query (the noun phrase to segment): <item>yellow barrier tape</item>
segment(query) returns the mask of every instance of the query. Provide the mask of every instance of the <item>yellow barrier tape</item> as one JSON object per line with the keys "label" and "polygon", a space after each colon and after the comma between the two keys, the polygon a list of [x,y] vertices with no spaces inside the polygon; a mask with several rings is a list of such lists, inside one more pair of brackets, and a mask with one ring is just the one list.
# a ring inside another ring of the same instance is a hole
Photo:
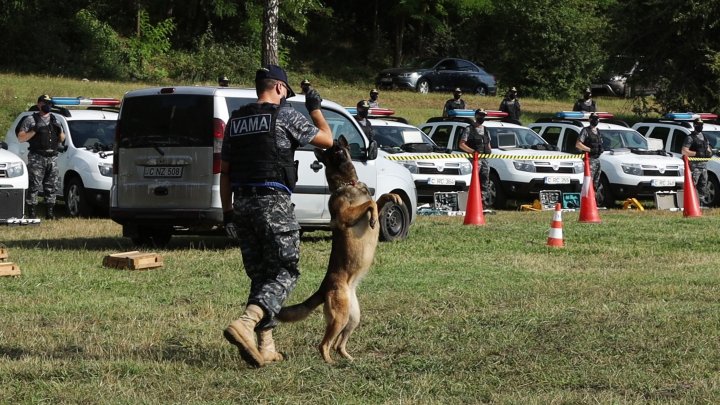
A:
{"label": "yellow barrier tape", "polygon": [[703,158],[693,157],[688,157],[688,160],[691,161],[703,161],[716,160],[720,160],[720,158],[718,157]]}
{"label": "yellow barrier tape", "polygon": [[[559,159],[565,160],[578,159],[582,159],[583,155],[579,154],[575,155],[550,155],[546,156],[542,155],[516,155],[494,154],[480,154],[477,156],[481,159],[501,159],[516,160]],[[386,159],[391,160],[429,160],[455,158],[472,158],[473,154],[450,154],[406,155],[398,156],[392,155],[386,156]]]}

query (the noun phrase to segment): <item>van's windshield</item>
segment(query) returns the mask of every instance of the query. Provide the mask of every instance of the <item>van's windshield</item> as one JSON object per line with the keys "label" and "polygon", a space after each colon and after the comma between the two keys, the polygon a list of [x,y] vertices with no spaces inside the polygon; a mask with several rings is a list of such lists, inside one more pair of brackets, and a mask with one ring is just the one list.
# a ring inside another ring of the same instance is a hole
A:
{"label": "van's windshield", "polygon": [[120,119],[119,146],[127,148],[142,147],[181,146],[213,146],[213,96],[169,94],[161,96],[156,95],[148,96],[132,97],[124,99]]}

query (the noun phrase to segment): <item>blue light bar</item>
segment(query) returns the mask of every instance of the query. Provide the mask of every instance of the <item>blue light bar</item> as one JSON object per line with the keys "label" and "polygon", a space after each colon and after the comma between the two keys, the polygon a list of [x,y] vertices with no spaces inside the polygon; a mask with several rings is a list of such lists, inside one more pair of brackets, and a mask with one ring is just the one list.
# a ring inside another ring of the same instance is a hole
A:
{"label": "blue light bar", "polygon": [[474,117],[475,115],[474,110],[470,109],[450,109],[452,110],[448,110],[448,116],[453,117]]}
{"label": "blue light bar", "polygon": [[584,112],[580,111],[560,111],[555,114],[556,118],[567,119],[585,119],[589,118],[589,113],[586,117],[586,115]]}
{"label": "blue light bar", "polygon": [[691,120],[698,116],[691,112],[680,113],[678,112],[675,113],[667,113],[664,117],[668,119],[675,120]]}

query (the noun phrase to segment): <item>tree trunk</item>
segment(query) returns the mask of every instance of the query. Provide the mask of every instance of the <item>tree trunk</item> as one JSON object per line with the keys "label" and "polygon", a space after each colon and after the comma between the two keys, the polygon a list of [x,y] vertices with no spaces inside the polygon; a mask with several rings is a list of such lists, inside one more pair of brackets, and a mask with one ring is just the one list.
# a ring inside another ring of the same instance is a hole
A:
{"label": "tree trunk", "polygon": [[402,62],[403,47],[404,31],[405,26],[404,22],[405,20],[405,16],[399,16],[395,25],[395,39],[394,43],[393,64],[394,67],[399,67]]}
{"label": "tree trunk", "polygon": [[265,0],[264,14],[263,19],[262,52],[262,65],[272,64],[277,65],[279,64],[278,48],[278,30],[279,8],[279,0]]}

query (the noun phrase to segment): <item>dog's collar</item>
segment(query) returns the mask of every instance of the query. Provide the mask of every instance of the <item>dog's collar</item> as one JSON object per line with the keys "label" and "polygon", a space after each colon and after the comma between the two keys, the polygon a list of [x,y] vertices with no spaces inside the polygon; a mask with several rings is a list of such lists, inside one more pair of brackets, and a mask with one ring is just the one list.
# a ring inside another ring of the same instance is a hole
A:
{"label": "dog's collar", "polygon": [[355,186],[357,183],[356,181],[352,180],[352,181],[340,183],[339,187],[351,186]]}

